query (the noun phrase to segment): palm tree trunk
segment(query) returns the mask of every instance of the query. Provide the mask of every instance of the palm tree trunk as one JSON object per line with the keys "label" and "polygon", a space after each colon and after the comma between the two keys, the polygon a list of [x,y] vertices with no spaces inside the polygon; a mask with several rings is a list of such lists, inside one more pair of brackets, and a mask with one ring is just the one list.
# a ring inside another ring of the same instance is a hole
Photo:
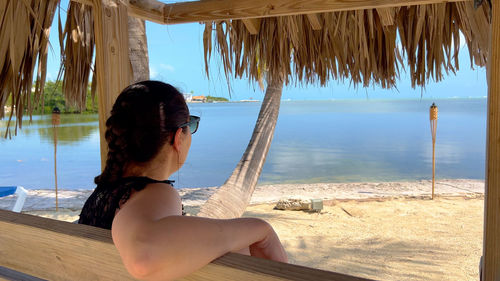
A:
{"label": "palm tree trunk", "polygon": [[243,156],[230,177],[209,199],[201,208],[197,216],[223,219],[236,218],[241,216],[249,203],[259,177],[272,141],[279,112],[283,83],[281,80],[269,81],[261,108],[251,139]]}
{"label": "palm tree trunk", "polygon": [[133,83],[150,79],[149,78],[149,65],[148,54],[147,41],[145,29],[145,21],[140,19],[128,16],[129,40],[129,56],[131,64],[132,69],[133,77],[131,82]]}

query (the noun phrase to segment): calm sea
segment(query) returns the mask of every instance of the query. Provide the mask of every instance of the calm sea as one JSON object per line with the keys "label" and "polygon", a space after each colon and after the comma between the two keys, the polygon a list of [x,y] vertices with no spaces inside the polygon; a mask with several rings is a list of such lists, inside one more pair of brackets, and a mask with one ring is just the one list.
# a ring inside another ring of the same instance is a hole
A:
{"label": "calm sea", "polygon": [[[428,113],[432,100],[410,100],[364,101],[296,101],[282,102],[274,139],[259,184],[285,183],[345,182],[418,180],[431,178],[432,156],[431,134]],[[210,104],[190,104],[191,113],[201,115],[200,129],[193,137],[191,150],[186,163],[180,171],[172,176],[176,183],[176,187],[200,187],[221,185],[230,174],[241,157],[250,138],[260,107],[260,103],[214,103]],[[457,178],[484,179],[486,120],[486,99],[450,99],[435,101],[439,108],[436,149],[436,178]],[[10,139],[0,139],[0,186],[11,185],[21,185],[29,189],[54,188],[54,144],[50,116],[34,116],[31,126],[26,120],[21,131]],[[96,115],[62,115],[58,130],[57,159],[58,187],[64,189],[90,189],[94,187],[93,178],[100,172],[98,120]],[[5,132],[6,120],[1,120],[0,131]]]}

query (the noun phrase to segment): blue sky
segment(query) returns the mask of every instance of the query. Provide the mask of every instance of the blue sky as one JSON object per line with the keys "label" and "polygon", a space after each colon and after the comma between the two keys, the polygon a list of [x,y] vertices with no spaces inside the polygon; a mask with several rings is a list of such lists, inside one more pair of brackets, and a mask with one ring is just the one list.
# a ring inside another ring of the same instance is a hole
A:
{"label": "blue sky", "polygon": [[[198,95],[206,95],[219,96],[237,100],[253,98],[259,100],[263,99],[264,94],[256,84],[250,83],[245,79],[234,79],[230,81],[232,88],[231,97],[228,91],[226,79],[220,65],[219,56],[212,56],[210,81],[206,76],[203,55],[202,33],[204,27],[197,23],[166,26],[148,22],[146,26],[148,40],[150,72],[151,79],[160,80],[171,84],[177,87],[183,92],[193,92]],[[462,45],[459,58],[460,68],[456,75],[451,74],[439,83],[429,83],[423,92],[420,88],[412,89],[407,73],[402,73],[397,85],[397,89],[385,90],[377,86],[366,88],[359,86],[355,88],[349,85],[349,81],[339,82],[333,80],[325,87],[314,85],[289,86],[284,88],[282,98],[288,100],[374,99],[420,99],[421,95],[426,99],[465,97],[487,97],[487,89],[485,69],[481,68],[471,69],[469,59],[467,47]],[[57,14],[56,14],[50,37],[52,47],[49,51],[48,62],[48,80],[54,80],[57,76],[59,65],[59,53],[57,29]],[[64,22],[67,5],[67,0],[63,0],[61,13]]]}

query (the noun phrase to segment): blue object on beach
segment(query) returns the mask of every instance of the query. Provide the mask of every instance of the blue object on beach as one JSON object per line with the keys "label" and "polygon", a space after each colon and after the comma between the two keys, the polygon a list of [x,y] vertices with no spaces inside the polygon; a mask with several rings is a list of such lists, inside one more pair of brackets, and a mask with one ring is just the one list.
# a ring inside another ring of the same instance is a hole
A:
{"label": "blue object on beach", "polygon": [[3,186],[1,187],[0,188],[0,197],[3,197],[14,194],[17,188],[16,186]]}
{"label": "blue object on beach", "polygon": [[25,201],[27,195],[27,191],[21,186],[0,186],[0,197],[3,197],[8,196],[13,194],[17,194],[17,199],[12,211],[16,212],[20,212],[21,211]]}

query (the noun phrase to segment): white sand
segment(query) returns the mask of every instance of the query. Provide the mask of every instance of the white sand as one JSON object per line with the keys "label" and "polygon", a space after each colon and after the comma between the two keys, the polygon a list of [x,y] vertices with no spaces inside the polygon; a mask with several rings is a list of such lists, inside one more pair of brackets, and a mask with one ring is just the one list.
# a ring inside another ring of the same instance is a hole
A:
{"label": "white sand", "polygon": [[[276,202],[282,199],[296,198],[301,199],[312,199],[335,200],[379,198],[420,197],[431,196],[431,182],[425,179],[424,181],[404,182],[347,183],[325,183],[303,184],[284,184],[258,185],[251,199],[251,205]],[[440,180],[435,183],[435,194],[443,196],[455,196],[484,194],[484,180],[455,179],[451,180]],[[38,190],[29,190],[28,196],[23,207],[23,212],[50,210],[55,210],[55,190],[40,189]],[[76,211],[81,209],[85,201],[93,190],[83,190],[59,190],[58,195],[58,204],[60,209],[65,209]],[[215,191],[216,187],[206,188],[186,188],[178,190],[186,207],[195,209],[204,203]],[[0,209],[10,209],[16,200],[15,196],[0,197]]]}
{"label": "white sand", "polygon": [[475,197],[438,197],[434,200],[401,198],[363,201],[357,200],[338,202],[331,206],[326,206],[321,213],[273,210],[274,204],[250,205],[243,216],[258,217],[266,220],[274,227],[288,254],[291,263],[377,280],[423,280],[475,281],[479,279],[478,264],[482,254],[483,234],[483,220],[484,200],[480,194]]}

